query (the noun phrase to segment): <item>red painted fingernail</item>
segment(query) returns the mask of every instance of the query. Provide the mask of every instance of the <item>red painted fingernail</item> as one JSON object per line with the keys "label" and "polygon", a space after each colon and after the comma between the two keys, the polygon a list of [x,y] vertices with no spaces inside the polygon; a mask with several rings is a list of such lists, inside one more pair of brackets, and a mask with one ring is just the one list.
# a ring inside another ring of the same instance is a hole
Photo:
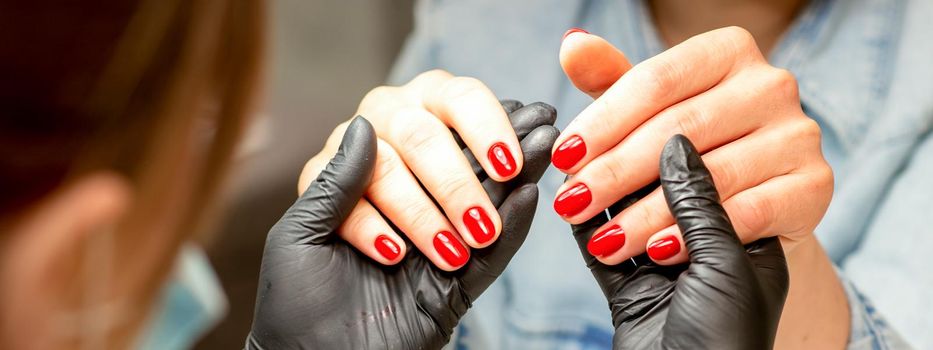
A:
{"label": "red painted fingernail", "polygon": [[470,233],[478,244],[483,244],[491,240],[495,234],[495,228],[490,218],[482,208],[478,207],[472,207],[465,212],[463,216],[463,221]]}
{"label": "red painted fingernail", "polygon": [[565,32],[562,38],[562,41],[566,39],[570,34],[578,32],[588,34],[590,33],[580,28],[577,28],[575,27],[570,29]]}
{"label": "red painted fingernail", "polygon": [[568,170],[578,163],[586,154],[586,147],[585,143],[581,137],[577,135],[573,135],[562,143],[557,149],[552,156],[552,163],[556,167],[563,170]]}
{"label": "red painted fingernail", "polygon": [[673,236],[667,236],[651,243],[648,245],[647,250],[649,257],[656,261],[661,261],[669,259],[680,252],[680,244],[677,238]]}
{"label": "red painted fingernail", "polygon": [[511,153],[505,144],[500,142],[493,145],[489,150],[487,156],[498,174],[503,177],[507,177],[513,174],[516,169],[516,163]]}
{"label": "red painted fingernail", "polygon": [[447,263],[454,267],[459,267],[464,265],[467,261],[469,257],[468,252],[464,246],[452,236],[452,233],[445,231],[441,231],[436,234],[433,240],[433,244],[435,249]]}
{"label": "red painted fingernail", "polygon": [[624,232],[619,225],[614,225],[592,236],[587,245],[587,249],[590,254],[596,256],[605,256],[616,252],[625,244],[625,236]]}
{"label": "red painted fingernail", "polygon": [[377,251],[386,259],[391,261],[396,259],[400,253],[400,249],[398,245],[386,235],[380,235],[376,237],[374,245]]}
{"label": "red painted fingernail", "polygon": [[588,187],[584,183],[579,183],[566,190],[557,197],[554,203],[554,210],[560,215],[565,217],[574,215],[580,212],[590,204],[592,197]]}

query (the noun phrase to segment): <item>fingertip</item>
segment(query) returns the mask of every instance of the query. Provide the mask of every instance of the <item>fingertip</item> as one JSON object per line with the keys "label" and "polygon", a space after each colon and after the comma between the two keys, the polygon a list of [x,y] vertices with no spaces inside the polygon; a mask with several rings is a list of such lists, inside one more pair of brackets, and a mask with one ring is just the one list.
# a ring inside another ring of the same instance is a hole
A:
{"label": "fingertip", "polygon": [[373,243],[374,254],[370,254],[370,257],[384,265],[390,266],[398,263],[403,259],[407,252],[407,248],[403,241],[396,235],[392,234],[380,234],[375,239]]}
{"label": "fingertip", "polygon": [[647,254],[651,260],[660,265],[674,265],[686,262],[690,259],[687,249],[681,236],[674,225],[653,235],[649,238],[645,245]]}
{"label": "fingertip", "polygon": [[566,40],[569,36],[575,33],[589,34],[589,32],[583,29],[575,27],[573,27],[565,32],[562,37],[562,41]]}
{"label": "fingertip", "polygon": [[502,182],[508,181],[515,177],[521,172],[524,161],[522,151],[516,139],[514,143],[497,142],[490,146],[487,152],[487,157],[488,163],[492,169],[487,169],[487,175],[497,181]]}

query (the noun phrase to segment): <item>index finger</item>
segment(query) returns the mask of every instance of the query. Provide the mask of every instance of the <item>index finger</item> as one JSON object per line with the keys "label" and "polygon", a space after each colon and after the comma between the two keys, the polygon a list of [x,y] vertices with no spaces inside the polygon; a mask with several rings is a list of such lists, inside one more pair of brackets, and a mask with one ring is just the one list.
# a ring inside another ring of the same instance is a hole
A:
{"label": "index finger", "polygon": [[[760,57],[754,40],[748,32],[738,27],[729,27],[698,35],[660,54],[637,65],[626,73],[601,96],[585,109],[567,126],[553,149],[552,162],[559,169],[568,174],[574,174],[592,160],[617,144],[640,125],[669,106],[709,89],[728,76],[734,66],[745,57]],[[758,53],[750,56],[747,52]]]}

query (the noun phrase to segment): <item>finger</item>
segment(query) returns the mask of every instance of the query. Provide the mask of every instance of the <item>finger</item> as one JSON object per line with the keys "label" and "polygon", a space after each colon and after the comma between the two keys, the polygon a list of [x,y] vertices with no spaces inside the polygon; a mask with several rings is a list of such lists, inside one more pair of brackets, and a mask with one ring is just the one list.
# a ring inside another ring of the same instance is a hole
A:
{"label": "finger", "polygon": [[321,244],[327,241],[335,230],[341,225],[362,196],[372,176],[375,165],[376,145],[375,131],[370,123],[363,117],[356,117],[348,126],[336,155],[292,207],[288,209],[282,218],[270,232],[282,232],[289,237],[283,237],[288,243],[301,244]]}
{"label": "finger", "polygon": [[722,205],[711,175],[693,145],[683,135],[676,135],[666,144],[661,157],[660,176],[661,186],[670,209],[684,238],[685,245],[689,254],[691,265],[707,265],[718,266],[747,263],[747,256]]}
{"label": "finger", "polygon": [[[512,112],[509,116],[510,122],[517,136],[521,143],[529,133],[541,126],[554,124],[557,118],[556,109],[549,105],[540,102],[536,102]],[[470,163],[474,172],[481,181],[485,182],[488,177],[483,169],[481,164],[477,161],[470,150],[462,145],[464,155]],[[525,166],[520,174],[527,174],[535,172],[526,172],[524,168],[529,166],[528,152],[522,142],[523,159],[525,158]],[[550,160],[550,153],[547,157],[549,164]],[[553,144],[553,139],[550,143],[550,148]]]}
{"label": "finger", "polygon": [[482,183],[484,189],[488,195],[490,200],[495,207],[501,204],[507,194],[510,193],[515,186],[528,183],[537,183],[547,168],[550,163],[550,150],[553,143],[559,135],[559,131],[554,127],[550,125],[542,125],[535,129],[522,139],[521,144],[525,159],[525,165],[520,174],[508,182],[500,182],[489,179],[485,179]]}
{"label": "finger", "polygon": [[464,265],[469,258],[469,251],[464,244],[458,232],[424,191],[391,145],[380,139],[378,157],[372,182],[366,194],[371,203],[402,232],[411,240],[412,244],[437,266],[446,271],[456,270]]}
{"label": "finger", "polygon": [[396,234],[392,228],[372,205],[365,199],[361,199],[338,230],[339,236],[365,255],[378,262],[385,265],[393,265],[402,260],[406,253],[406,246],[403,239]]}
{"label": "finger", "polygon": [[442,209],[447,217],[469,246],[476,248],[484,247],[493,242],[500,232],[501,221],[477,177],[472,172],[467,161],[453,140],[447,127],[433,115],[421,109],[400,109],[388,123],[383,139],[393,147],[407,166]]}
{"label": "finger", "polygon": [[[805,152],[799,152],[802,147],[800,139],[784,141],[783,133],[778,131],[763,131],[759,133],[736,141],[707,153],[703,158],[711,172],[719,193],[725,198],[729,198],[739,192],[759,185],[772,178],[793,172],[804,160]],[[627,243],[616,252],[599,258],[605,263],[612,264],[646,252],[646,247],[659,244],[666,247],[674,241],[683,242],[679,234],[672,235],[658,234],[661,230],[675,223],[661,190],[656,190],[612,219],[610,225],[620,226],[626,232]],[[676,264],[686,261],[686,253],[681,251],[675,255],[654,254],[654,257],[663,257],[658,262],[662,264]],[[759,237],[757,231],[746,231],[744,227],[735,227],[743,241],[752,241]],[[655,243],[662,238],[668,241]],[[775,163],[773,159],[782,159]],[[671,254],[676,254],[671,251],[665,251]]]}
{"label": "finger", "polygon": [[761,58],[754,40],[748,32],[735,26],[711,31],[692,38],[659,55],[640,63],[627,72],[601,96],[577,116],[558,140],[552,158],[556,167],[569,174],[573,174],[592,160],[617,144],[636,128],[661,110],[678,102],[709,89],[730,74],[736,64],[752,57]]}
{"label": "finger", "polygon": [[505,200],[499,208],[499,213],[503,220],[503,234],[495,243],[485,249],[475,251],[461,279],[465,290],[472,300],[478,297],[504,270],[514,255],[526,239],[536,208],[538,193],[537,186],[533,184],[525,184],[515,189]]}
{"label": "finger", "polygon": [[[682,134],[691,140],[701,153],[728,143],[759,130],[766,119],[771,123],[779,122],[788,126],[780,129],[783,133],[771,138],[786,138],[787,132],[808,128],[813,121],[797,118],[801,122],[774,119],[791,113],[769,111],[775,115],[768,118],[757,118],[761,104],[766,103],[761,96],[768,96],[767,90],[750,89],[744,80],[724,83],[711,90],[669,107],[644,123],[618,144],[592,160],[575,174],[576,179],[588,185],[593,197],[593,202],[589,211],[585,210],[578,214],[584,217],[616,201],[624,195],[644,186],[657,178],[656,163],[664,141],[676,134]],[[760,84],[775,87],[782,85],[785,79],[794,79],[788,74],[766,74],[780,77],[771,79],[774,83]],[[818,126],[812,124],[812,129],[819,133]],[[785,141],[778,139],[775,144],[781,144]],[[761,82],[766,79],[754,79]]]}
{"label": "finger", "polygon": [[626,72],[633,67],[625,55],[611,44],[599,36],[582,31],[574,31],[565,36],[561,44],[559,55],[559,59],[562,69],[570,80],[578,89],[594,98],[598,98]]}
{"label": "finger", "polygon": [[[521,102],[516,100],[507,99],[505,100],[501,100],[499,101],[506,113],[509,114],[511,120],[511,113],[525,106]],[[459,136],[456,132],[452,132],[456,141],[458,145],[461,149],[467,149],[466,145]],[[513,128],[515,128],[515,125],[513,121]],[[516,131],[517,135],[519,132],[517,129]],[[473,162],[471,160],[471,165]]]}
{"label": "finger", "polygon": [[523,107],[523,105],[520,101],[509,99],[505,99],[499,101],[505,111],[509,114]]}
{"label": "finger", "polygon": [[454,129],[459,136],[470,149],[488,175],[498,181],[505,181],[515,176],[521,169],[523,162],[518,140],[505,111],[492,92],[477,79],[465,77],[454,77],[425,92],[422,101],[425,108],[448,126]]}

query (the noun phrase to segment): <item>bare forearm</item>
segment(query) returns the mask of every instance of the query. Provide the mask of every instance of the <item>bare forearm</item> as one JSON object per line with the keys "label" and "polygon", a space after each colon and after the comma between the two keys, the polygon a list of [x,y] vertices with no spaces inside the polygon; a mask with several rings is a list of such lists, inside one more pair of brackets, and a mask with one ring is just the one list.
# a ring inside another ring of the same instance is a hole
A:
{"label": "bare forearm", "polygon": [[780,323],[775,345],[775,349],[844,349],[848,339],[850,324],[850,318],[847,298],[842,285],[830,260],[816,239],[812,235],[795,246],[792,250],[786,253],[790,275],[790,287]]}

